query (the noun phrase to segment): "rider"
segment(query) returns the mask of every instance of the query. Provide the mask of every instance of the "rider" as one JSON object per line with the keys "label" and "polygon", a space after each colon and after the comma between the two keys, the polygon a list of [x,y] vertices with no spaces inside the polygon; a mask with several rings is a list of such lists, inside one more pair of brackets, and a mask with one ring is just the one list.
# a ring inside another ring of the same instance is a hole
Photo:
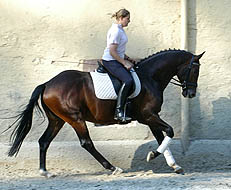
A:
{"label": "rider", "polygon": [[128,94],[133,84],[133,80],[130,72],[129,71],[134,65],[135,61],[131,59],[125,54],[126,44],[128,40],[127,36],[123,28],[128,26],[128,24],[130,21],[130,14],[128,10],[124,9],[121,9],[111,16],[116,18],[116,23],[113,23],[107,34],[107,45],[105,49],[103,54],[102,59],[103,64],[110,73],[122,81],[122,85],[118,95],[117,102],[114,119],[123,122],[131,121],[130,117],[125,116],[124,109],[127,99]]}

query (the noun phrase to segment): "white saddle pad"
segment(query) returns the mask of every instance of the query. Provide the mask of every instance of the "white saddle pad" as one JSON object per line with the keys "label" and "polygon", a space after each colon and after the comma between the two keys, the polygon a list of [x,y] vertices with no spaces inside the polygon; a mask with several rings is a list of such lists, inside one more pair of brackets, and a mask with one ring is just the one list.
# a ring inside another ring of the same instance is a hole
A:
{"label": "white saddle pad", "polygon": [[[90,72],[91,77],[92,77],[95,93],[97,98],[102,99],[113,99],[113,100],[117,99],[117,95],[115,91],[114,87],[110,78],[108,74],[106,73],[99,73],[96,71],[92,72]],[[130,71],[132,76],[135,83],[135,89],[133,93],[128,97],[130,99],[136,97],[140,92],[141,88],[141,84],[139,79],[136,73],[132,68]]]}

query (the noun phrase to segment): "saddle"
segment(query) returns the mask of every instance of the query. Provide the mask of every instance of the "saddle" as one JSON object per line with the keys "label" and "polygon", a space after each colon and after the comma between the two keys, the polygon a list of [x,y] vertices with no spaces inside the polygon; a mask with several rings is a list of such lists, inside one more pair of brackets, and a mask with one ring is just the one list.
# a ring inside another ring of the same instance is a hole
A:
{"label": "saddle", "polygon": [[[94,72],[90,72],[90,74],[92,78],[94,86],[96,97],[100,99],[117,99],[117,96],[122,85],[122,83],[119,79],[115,77],[109,72],[107,70],[100,61],[96,61],[98,62],[98,67]],[[128,97],[129,99],[136,97],[139,93],[141,89],[141,86],[140,81],[134,69],[133,69],[130,71],[134,82],[133,89],[132,87]]]}
{"label": "saddle", "polygon": [[[113,85],[116,92],[116,94],[118,94],[120,89],[122,85],[122,83],[119,79],[115,77],[109,72],[107,70],[100,61],[97,61],[98,65],[98,68],[95,70],[99,73],[107,73],[109,76],[111,80]],[[130,93],[129,94],[130,96]]]}

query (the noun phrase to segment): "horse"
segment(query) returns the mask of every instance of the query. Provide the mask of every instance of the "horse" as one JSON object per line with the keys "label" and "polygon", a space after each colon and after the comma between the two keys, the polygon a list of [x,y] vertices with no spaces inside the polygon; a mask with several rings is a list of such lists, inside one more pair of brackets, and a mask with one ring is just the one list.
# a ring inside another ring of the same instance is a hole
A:
{"label": "horse", "polygon": [[[17,155],[24,139],[31,129],[33,112],[34,108],[38,108],[48,119],[48,125],[45,131],[38,140],[40,152],[39,157],[40,162],[39,167],[40,176],[50,177],[53,175],[47,171],[46,164],[46,155],[50,144],[63,126],[65,122],[69,123],[73,128],[79,139],[81,147],[87,150],[105,169],[109,170],[113,173],[122,172],[122,169],[114,166],[96,149],[90,137],[86,122],[87,121],[94,123],[106,125],[119,123],[114,118],[114,112],[116,104],[116,100],[101,100],[96,97],[94,90],[93,82],[89,72],[85,72],[76,70],[67,70],[60,73],[53,78],[46,82],[37,86],[34,90],[28,103],[25,108],[17,117],[17,120],[7,129],[14,128],[10,138],[11,146],[7,156]],[[168,146],[174,136],[174,132],[172,127],[160,118],[159,114],[163,101],[163,92],[173,77],[177,76],[178,85],[182,87],[182,95],[187,98],[192,98],[196,96],[197,83],[199,74],[200,59],[205,52],[199,55],[195,55],[187,51],[183,50],[170,49],[158,52],[137,62],[135,69],[141,84],[141,90],[138,96],[130,100],[131,114],[132,120],[149,126],[152,133],[156,139],[159,145],[157,150],[149,152],[147,158],[147,162],[163,153],[168,165],[174,169],[176,173],[182,173],[183,169],[176,163]],[[43,109],[39,105],[39,97]]]}

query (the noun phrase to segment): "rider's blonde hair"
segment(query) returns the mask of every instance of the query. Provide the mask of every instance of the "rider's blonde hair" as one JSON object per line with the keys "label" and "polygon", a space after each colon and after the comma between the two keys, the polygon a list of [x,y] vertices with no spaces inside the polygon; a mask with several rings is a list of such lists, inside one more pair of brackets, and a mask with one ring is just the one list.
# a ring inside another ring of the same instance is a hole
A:
{"label": "rider's blonde hair", "polygon": [[128,10],[124,9],[120,9],[120,10],[114,13],[111,18],[114,18],[115,17],[117,21],[121,16],[123,18],[131,14],[130,13]]}

